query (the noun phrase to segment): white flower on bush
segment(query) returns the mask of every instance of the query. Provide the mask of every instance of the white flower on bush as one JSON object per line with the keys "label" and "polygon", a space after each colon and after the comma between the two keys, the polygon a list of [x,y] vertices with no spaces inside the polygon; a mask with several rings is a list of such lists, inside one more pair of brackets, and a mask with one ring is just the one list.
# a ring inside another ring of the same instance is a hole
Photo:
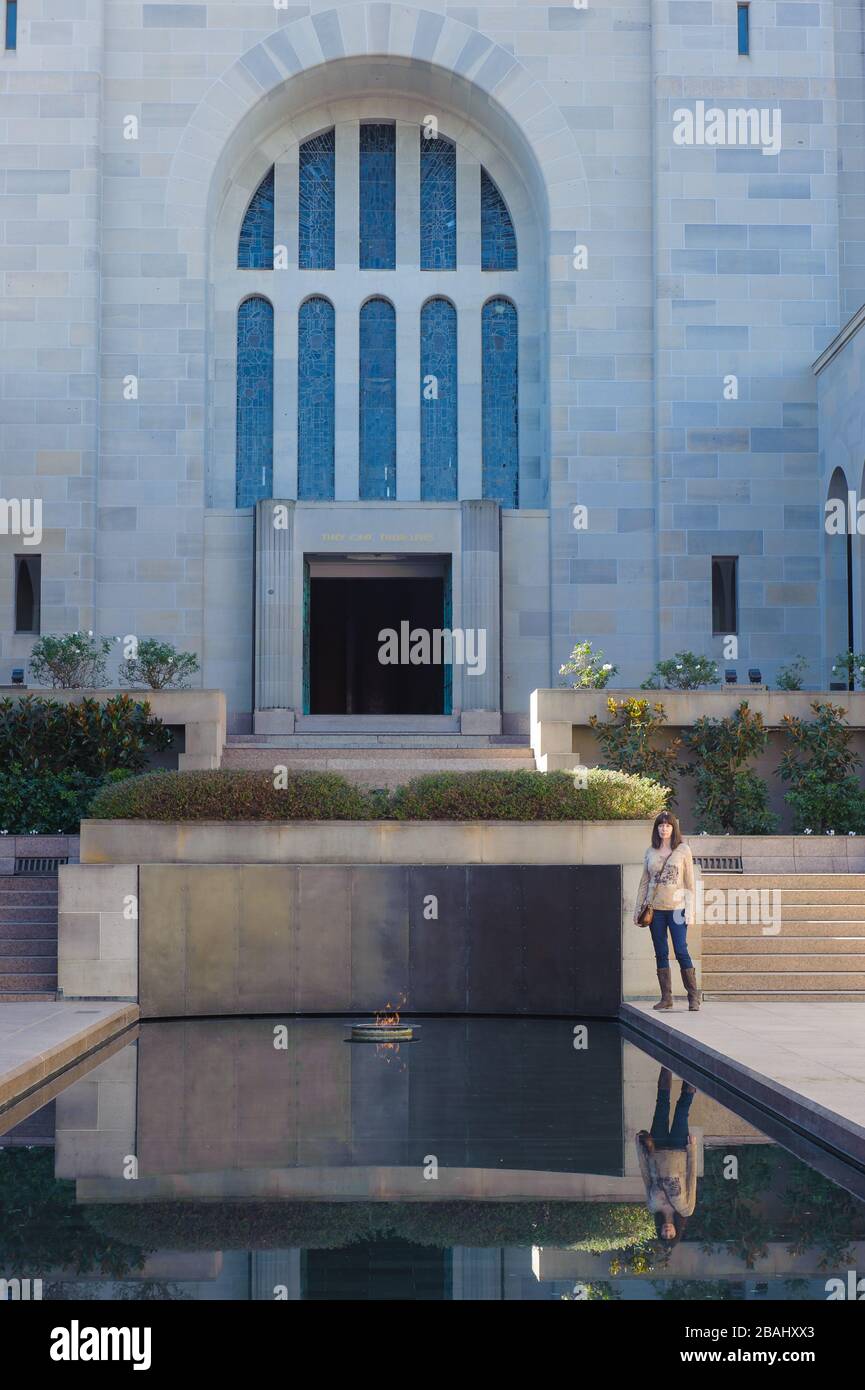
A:
{"label": "white flower on bush", "polygon": [[824,832],[828,835],[834,835],[835,833],[834,829],[829,829]]}
{"label": "white flower on bush", "polygon": [[811,827],[806,827],[803,832],[805,835],[809,835],[813,833]]}

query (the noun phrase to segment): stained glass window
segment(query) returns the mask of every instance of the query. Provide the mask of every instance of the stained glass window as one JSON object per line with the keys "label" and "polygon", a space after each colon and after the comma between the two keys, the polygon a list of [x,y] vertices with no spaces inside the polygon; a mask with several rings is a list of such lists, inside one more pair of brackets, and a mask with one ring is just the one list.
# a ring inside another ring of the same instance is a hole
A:
{"label": "stained glass window", "polygon": [[396,327],[394,306],[385,300],[376,298],[364,303],[360,313],[359,495],[361,500],[395,499],[396,495]]}
{"label": "stained glass window", "polygon": [[504,507],[514,508],[518,506],[519,447],[518,442],[518,326],[516,309],[509,300],[499,297],[486,302],[482,312],[482,497],[498,501]]}
{"label": "stained glass window", "polygon": [[481,222],[482,270],[517,270],[517,247],[514,226],[505,202],[497,187],[484,168],[481,168]]}
{"label": "stained glass window", "polygon": [[299,269],[333,269],[335,262],[335,132],[331,130],[301,143],[299,155]]}
{"label": "stained glass window", "polygon": [[238,247],[238,268],[259,268],[273,269],[274,247],[274,170],[272,166],[252,198],[242,223]]}
{"label": "stained glass window", "polygon": [[334,496],[335,322],[334,307],[325,297],[315,296],[302,303],[299,313],[298,336],[298,497],[303,500],[332,500]]}
{"label": "stained glass window", "polygon": [[457,265],[456,158],[456,149],[453,143],[441,136],[437,138],[426,138],[426,128],[421,128],[420,136],[420,270],[455,270]]}
{"label": "stained glass window", "polygon": [[454,306],[445,298],[433,298],[424,305],[421,314],[421,499],[432,501],[456,500],[457,496],[457,420],[457,315]]}
{"label": "stained glass window", "polygon": [[6,9],[5,44],[6,50],[11,51],[17,49],[17,0],[7,0]]}
{"label": "stained glass window", "polygon": [[272,496],[273,454],[273,307],[266,299],[256,296],[244,301],[238,311],[236,432],[236,502],[238,507],[250,507],[258,500]]}
{"label": "stained glass window", "polygon": [[395,269],[395,233],[396,215],[395,192],[396,154],[396,134],[394,125],[369,123],[360,125],[359,148],[359,237],[360,269]]}

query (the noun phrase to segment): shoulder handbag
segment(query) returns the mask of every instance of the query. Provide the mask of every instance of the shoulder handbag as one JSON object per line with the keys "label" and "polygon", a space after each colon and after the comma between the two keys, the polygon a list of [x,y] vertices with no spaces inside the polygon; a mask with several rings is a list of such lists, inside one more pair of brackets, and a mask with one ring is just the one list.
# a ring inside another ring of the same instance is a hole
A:
{"label": "shoulder handbag", "polygon": [[659,877],[656,873],[653,882],[653,886],[651,892],[638,916],[638,925],[641,927],[650,927],[654,916],[654,910],[652,905],[658,885]]}

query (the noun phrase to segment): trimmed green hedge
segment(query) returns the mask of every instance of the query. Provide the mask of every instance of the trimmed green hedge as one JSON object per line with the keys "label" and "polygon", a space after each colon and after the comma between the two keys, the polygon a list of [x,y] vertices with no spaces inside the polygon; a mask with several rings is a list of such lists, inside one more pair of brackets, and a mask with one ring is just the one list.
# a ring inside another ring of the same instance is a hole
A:
{"label": "trimmed green hedge", "polygon": [[299,1248],[310,1249],[340,1248],[356,1242],[390,1238],[443,1248],[459,1245],[476,1247],[541,1245],[599,1252],[629,1248],[655,1237],[654,1222],[644,1205],[531,1200],[520,1202],[198,1202],[149,1202],[140,1204],[92,1206],[86,1209],[87,1218],[105,1237],[148,1248],[185,1250]]}
{"label": "trimmed green hedge", "polygon": [[272,773],[245,770],[158,771],[134,778],[116,786],[104,788],[90,805],[90,819],[140,819],[165,822],[205,820],[223,821],[366,820],[379,815],[378,799],[334,773],[308,772],[289,773],[285,789],[276,790]]}
{"label": "trimmed green hedge", "polygon": [[543,773],[533,771],[458,773],[436,773],[416,778],[396,790],[391,799],[390,815],[399,820],[471,821],[476,820],[535,821],[567,821],[636,819],[652,817],[664,808],[669,791],[653,780],[606,769],[588,769],[585,788],[577,788],[574,777],[565,772]]}
{"label": "trimmed green hedge", "polygon": [[586,788],[578,789],[568,773],[509,772],[437,773],[414,779],[390,795],[358,788],[336,773],[289,772],[284,790],[275,788],[271,773],[236,770],[150,773],[99,791],[87,813],[94,819],[142,819],[167,822],[203,820],[223,821],[362,820],[376,819],[462,821],[492,820],[515,821],[571,821],[651,818],[664,807],[669,790],[649,779],[602,769],[588,770]]}

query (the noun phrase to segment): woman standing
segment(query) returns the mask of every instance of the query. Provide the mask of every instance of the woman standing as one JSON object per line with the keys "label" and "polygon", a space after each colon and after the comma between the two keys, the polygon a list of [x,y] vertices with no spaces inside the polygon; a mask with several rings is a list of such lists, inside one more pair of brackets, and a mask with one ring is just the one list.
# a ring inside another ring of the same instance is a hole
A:
{"label": "woman standing", "polygon": [[646,1191],[647,1205],[655,1219],[656,1233],[669,1252],[683,1236],[687,1220],[694,1213],[697,1191],[697,1140],[689,1131],[689,1112],[696,1087],[683,1081],[672,1124],[670,1120],[671,1095],[673,1078],[669,1069],[662,1067],[659,1075],[655,1113],[650,1131],[640,1131],[636,1137],[638,1160]]}
{"label": "woman standing", "polygon": [[[635,924],[650,926],[662,999],[653,1008],[664,1011],[672,1009],[673,1002],[668,940],[669,933],[687,993],[690,1012],[700,1009],[700,998],[694,966],[687,948],[687,905],[694,902],[695,887],[693,858],[690,848],[683,843],[678,822],[674,815],[664,810],[657,816],[653,826],[650,848],[646,852],[634,915]],[[652,909],[649,922],[639,920],[647,907]]]}

